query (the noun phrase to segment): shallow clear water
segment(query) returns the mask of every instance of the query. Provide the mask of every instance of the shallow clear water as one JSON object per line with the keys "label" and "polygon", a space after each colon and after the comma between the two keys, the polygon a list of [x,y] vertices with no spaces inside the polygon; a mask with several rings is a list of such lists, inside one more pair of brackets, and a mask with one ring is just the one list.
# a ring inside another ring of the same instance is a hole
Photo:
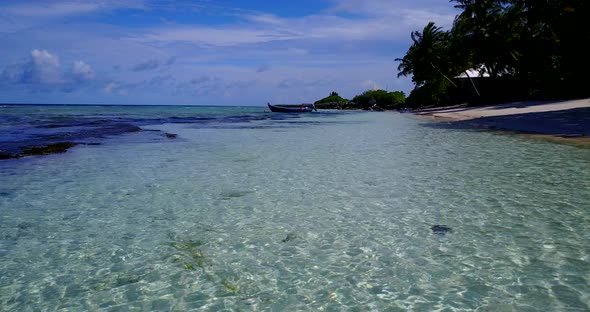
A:
{"label": "shallow clear water", "polygon": [[[124,113],[132,122],[141,119],[141,128],[179,134],[173,141],[149,130],[104,138],[98,146],[77,146],[64,154],[0,161],[0,310],[15,311],[40,310],[197,310],[287,310],[416,311],[451,310],[512,311],[585,311],[590,309],[590,150],[509,135],[431,125],[410,115],[393,113],[325,113],[284,117],[265,113],[263,108],[248,108],[247,118],[225,118],[229,116],[244,116],[244,112],[210,112],[224,118],[205,121],[192,119],[174,123],[128,108]],[[445,234],[432,233],[432,225],[445,225],[453,229]],[[174,107],[166,110],[172,117]]]}

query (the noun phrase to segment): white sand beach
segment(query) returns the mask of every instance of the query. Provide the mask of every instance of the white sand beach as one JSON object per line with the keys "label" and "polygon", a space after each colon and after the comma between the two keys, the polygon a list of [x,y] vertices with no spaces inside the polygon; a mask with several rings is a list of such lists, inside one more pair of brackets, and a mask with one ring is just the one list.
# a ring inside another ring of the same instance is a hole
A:
{"label": "white sand beach", "polygon": [[417,115],[430,117],[436,120],[446,121],[486,128],[514,131],[535,135],[549,135],[556,138],[565,138],[569,140],[573,140],[590,142],[590,99],[579,99],[577,100],[546,102],[522,102],[476,107],[469,107],[464,105],[442,108],[420,110],[413,112]]}

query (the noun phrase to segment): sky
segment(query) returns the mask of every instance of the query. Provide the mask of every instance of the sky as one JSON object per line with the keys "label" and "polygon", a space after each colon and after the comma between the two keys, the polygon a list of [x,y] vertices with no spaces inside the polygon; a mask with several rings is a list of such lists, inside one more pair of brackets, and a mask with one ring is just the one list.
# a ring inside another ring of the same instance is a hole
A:
{"label": "sky", "polygon": [[349,99],[367,90],[380,89],[409,93],[413,86],[410,78],[397,78],[397,58],[402,58],[411,44],[410,32],[422,29],[430,20],[447,30],[458,12],[449,1],[433,0],[204,0],[188,1],[120,0],[70,1],[54,0],[21,1],[1,0],[0,5],[0,103],[123,104],[175,105],[264,105],[268,103],[310,103],[327,96],[332,90]]}

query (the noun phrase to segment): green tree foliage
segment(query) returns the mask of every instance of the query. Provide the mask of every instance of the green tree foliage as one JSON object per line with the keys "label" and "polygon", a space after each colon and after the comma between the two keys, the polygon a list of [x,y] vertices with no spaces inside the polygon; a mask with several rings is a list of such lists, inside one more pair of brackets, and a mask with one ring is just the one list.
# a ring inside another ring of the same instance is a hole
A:
{"label": "green tree foliage", "polygon": [[[478,65],[483,65],[487,73],[493,77],[496,77],[509,71],[509,67],[512,43],[514,33],[510,29],[509,21],[503,13],[503,5],[502,1],[478,0],[452,0],[458,3],[455,7],[464,10],[455,19],[451,33],[454,37],[456,49],[471,57],[471,63]],[[502,62],[498,62],[501,58]]]}
{"label": "green tree foliage", "polygon": [[398,77],[412,75],[412,80],[417,86],[421,86],[431,79],[431,77],[448,74],[449,70],[449,63],[450,36],[448,32],[442,31],[440,27],[436,27],[434,23],[430,22],[421,32],[415,31],[411,33],[411,38],[413,43],[406,54],[402,59],[395,59],[400,62],[398,68],[399,72]]}
{"label": "green tree foliage", "polygon": [[401,59],[395,59],[400,62],[398,68],[399,72],[397,77],[412,75],[412,80],[415,84],[415,88],[407,99],[407,103],[411,106],[418,106],[414,103],[423,103],[427,105],[440,105],[447,102],[442,100],[448,85],[453,83],[449,76],[453,78],[458,66],[453,64],[451,49],[457,47],[452,45],[452,37],[450,33],[442,31],[440,27],[436,27],[434,23],[431,22],[426,25],[422,31],[415,31],[411,33],[411,38],[413,42],[405,56]]}
{"label": "green tree foliage", "polygon": [[403,92],[399,91],[392,92],[388,92],[384,90],[368,90],[359,95],[358,95],[353,98],[353,102],[362,107],[369,107],[373,105],[378,106],[382,108],[395,108],[400,104],[405,103],[405,96]]}
{"label": "green tree foliage", "polygon": [[423,106],[443,106],[449,104],[450,100],[447,95],[447,91],[450,87],[449,83],[445,80],[440,78],[437,80],[432,80],[419,87],[414,88],[411,92],[406,101],[409,108],[419,108]]}
{"label": "green tree foliage", "polygon": [[[447,94],[456,87],[452,78],[472,67],[490,75],[490,80],[511,81],[514,88],[519,88],[521,94],[538,95],[548,98],[590,96],[590,89],[586,86],[590,72],[590,60],[586,43],[590,41],[590,32],[587,28],[587,20],[590,15],[590,1],[580,0],[451,0],[456,8],[462,11],[455,18],[452,29],[447,32],[429,22],[422,31],[415,31],[411,33],[412,44],[403,58],[399,59],[398,76],[412,76],[415,88],[408,98],[408,102],[423,101],[427,105],[444,105],[449,101]],[[487,90],[488,94],[492,92],[503,92],[503,90]],[[436,91],[441,94],[427,94]]]}
{"label": "green tree foliage", "polygon": [[333,91],[332,91],[329,96],[315,102],[314,104],[331,103],[343,103],[348,102],[350,101],[346,99],[339,96],[337,92]]}

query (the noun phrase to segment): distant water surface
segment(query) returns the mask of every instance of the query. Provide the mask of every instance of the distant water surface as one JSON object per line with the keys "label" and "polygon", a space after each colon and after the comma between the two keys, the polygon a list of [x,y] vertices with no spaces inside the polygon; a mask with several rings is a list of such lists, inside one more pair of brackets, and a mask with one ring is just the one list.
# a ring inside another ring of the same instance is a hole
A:
{"label": "distant water surface", "polygon": [[[360,112],[325,112],[297,115],[272,114],[262,107],[2,106],[0,110],[0,149],[18,149],[25,145],[67,140],[99,145],[79,145],[62,154],[0,161],[0,311],[67,310],[174,310],[241,310],[288,311],[298,310],[413,311],[587,311],[590,307],[590,150],[509,135],[429,124],[408,114]],[[143,131],[106,131],[124,125],[140,127]]]}

